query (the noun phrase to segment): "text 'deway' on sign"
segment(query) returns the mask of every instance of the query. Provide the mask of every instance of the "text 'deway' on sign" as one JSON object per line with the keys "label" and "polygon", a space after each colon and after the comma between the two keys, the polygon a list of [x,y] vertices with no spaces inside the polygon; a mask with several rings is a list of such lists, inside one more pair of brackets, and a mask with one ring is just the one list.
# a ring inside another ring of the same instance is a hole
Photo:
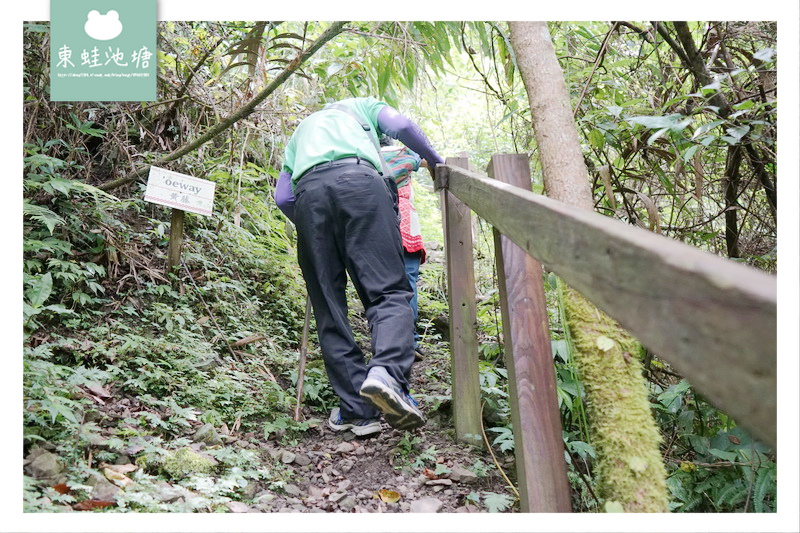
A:
{"label": "text 'deway' on sign", "polygon": [[158,167],[151,166],[145,194],[145,201],[170,207],[197,214],[208,216],[212,215],[215,187],[215,183]]}

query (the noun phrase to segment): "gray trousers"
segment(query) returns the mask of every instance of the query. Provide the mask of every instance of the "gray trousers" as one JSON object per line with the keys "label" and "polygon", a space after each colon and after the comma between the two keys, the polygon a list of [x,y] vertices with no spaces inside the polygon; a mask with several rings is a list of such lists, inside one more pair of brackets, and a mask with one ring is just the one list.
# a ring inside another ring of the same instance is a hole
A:
{"label": "gray trousers", "polygon": [[358,395],[368,370],[363,353],[354,340],[347,313],[346,284],[348,274],[363,304],[371,333],[373,356],[369,366],[382,366],[407,392],[409,375],[414,359],[414,322],[410,301],[413,295],[405,272],[394,192],[372,166],[362,162],[334,162],[305,173],[297,183],[295,212],[298,241],[298,259],[312,304],[325,365],[332,388],[339,397],[342,418],[372,418],[380,413]]}

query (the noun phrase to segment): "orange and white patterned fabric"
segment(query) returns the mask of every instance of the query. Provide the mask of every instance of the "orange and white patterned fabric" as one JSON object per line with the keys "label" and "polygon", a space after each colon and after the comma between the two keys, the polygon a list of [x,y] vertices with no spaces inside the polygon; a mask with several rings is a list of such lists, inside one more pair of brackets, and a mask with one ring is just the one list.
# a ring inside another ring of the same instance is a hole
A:
{"label": "orange and white patterned fabric", "polygon": [[414,194],[410,173],[417,170],[421,162],[420,156],[406,147],[386,147],[381,150],[381,154],[384,158],[393,174],[398,187],[398,204],[400,216],[400,230],[404,249],[410,253],[421,252],[421,262],[425,263],[426,253],[424,247],[418,215],[413,200]]}

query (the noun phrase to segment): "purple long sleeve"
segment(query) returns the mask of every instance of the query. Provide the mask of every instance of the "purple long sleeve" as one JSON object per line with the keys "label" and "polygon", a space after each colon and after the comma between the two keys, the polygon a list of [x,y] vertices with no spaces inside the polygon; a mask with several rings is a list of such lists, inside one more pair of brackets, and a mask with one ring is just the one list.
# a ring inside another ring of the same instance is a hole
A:
{"label": "purple long sleeve", "polygon": [[293,222],[295,221],[294,217],[295,197],[293,193],[291,181],[291,174],[283,170],[279,175],[274,194],[275,201],[279,209]]}
{"label": "purple long sleeve", "polygon": [[425,135],[421,130],[418,125],[392,107],[387,105],[381,109],[378,115],[378,125],[380,130],[393,138],[397,139],[417,153],[426,161],[432,170],[436,164],[445,162],[438,153],[433,149]]}

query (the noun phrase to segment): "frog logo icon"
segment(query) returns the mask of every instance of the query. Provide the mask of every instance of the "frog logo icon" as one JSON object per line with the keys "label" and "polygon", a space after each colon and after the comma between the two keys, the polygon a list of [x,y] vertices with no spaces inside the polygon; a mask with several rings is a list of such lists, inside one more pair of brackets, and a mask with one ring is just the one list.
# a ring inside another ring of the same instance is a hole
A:
{"label": "frog logo icon", "polygon": [[104,15],[100,14],[97,10],[93,10],[88,13],[86,22],[84,26],[84,30],[88,36],[96,40],[107,41],[115,38],[121,34],[123,27],[120,21],[118,12],[114,10],[110,10]]}

